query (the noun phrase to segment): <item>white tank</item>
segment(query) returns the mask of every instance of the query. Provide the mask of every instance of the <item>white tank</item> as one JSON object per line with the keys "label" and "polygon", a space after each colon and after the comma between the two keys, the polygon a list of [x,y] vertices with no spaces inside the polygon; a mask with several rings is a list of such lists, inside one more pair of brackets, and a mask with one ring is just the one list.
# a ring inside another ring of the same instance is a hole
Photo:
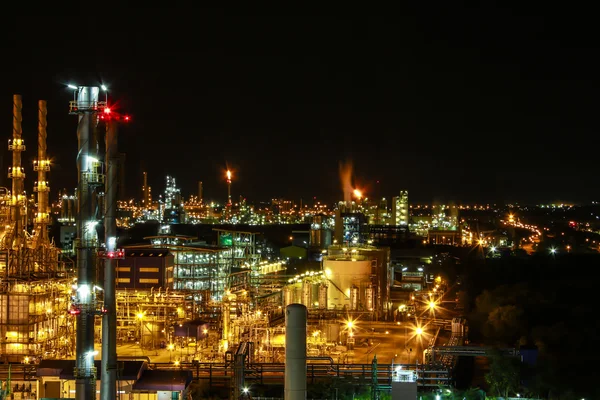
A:
{"label": "white tank", "polygon": [[326,309],[328,308],[327,299],[328,286],[324,283],[319,284],[318,298],[319,308],[322,309]]}
{"label": "white tank", "polygon": [[368,311],[372,311],[374,308],[374,290],[373,286],[369,285],[365,290],[366,303],[366,307]]}
{"label": "white tank", "polygon": [[285,307],[295,302],[293,301],[294,295],[295,287],[291,286],[285,286],[283,290],[284,303],[283,306]]}
{"label": "white tank", "polygon": [[329,285],[327,299],[328,308],[343,309],[345,307],[351,310],[351,289],[354,285],[358,288],[371,284],[371,261],[367,259],[358,259],[358,256],[355,262],[350,259],[323,259],[323,269],[325,273],[325,277],[329,280]]}
{"label": "white tank", "polygon": [[358,288],[355,286],[353,286],[350,291],[350,309],[354,311],[358,310],[359,294]]}
{"label": "white tank", "polygon": [[285,324],[285,366],[284,389],[284,400],[305,400],[307,388],[307,308],[301,304],[291,304],[286,307]]}

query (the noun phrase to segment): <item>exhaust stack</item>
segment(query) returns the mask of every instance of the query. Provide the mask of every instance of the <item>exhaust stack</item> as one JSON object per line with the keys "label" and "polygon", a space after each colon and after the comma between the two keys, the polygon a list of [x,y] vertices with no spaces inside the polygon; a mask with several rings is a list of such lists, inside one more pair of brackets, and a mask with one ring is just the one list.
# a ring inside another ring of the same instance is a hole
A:
{"label": "exhaust stack", "polygon": [[[117,260],[113,257],[106,257],[104,261],[104,300],[102,322],[101,382],[100,395],[100,400],[116,400],[117,356],[116,343],[117,339],[116,288],[116,270]],[[105,188],[105,216],[104,220],[105,228],[106,251],[112,254],[116,251],[117,235],[116,217],[117,213],[117,189],[118,185],[117,172],[119,160],[117,141],[117,120],[109,118],[106,122],[106,134],[105,138],[106,148],[107,176]]]}
{"label": "exhaust stack", "polygon": [[46,178],[46,174],[50,169],[50,163],[47,157],[47,140],[47,102],[41,99],[38,103],[38,158],[34,163],[34,169],[38,174],[38,179],[34,187],[34,191],[37,192],[38,209],[35,219],[35,227],[37,243],[38,248],[48,243],[48,225],[49,221],[48,200],[50,187]]}
{"label": "exhaust stack", "polygon": [[[21,164],[21,152],[26,149],[22,136],[22,97],[19,95],[13,95],[13,136],[9,143],[9,151],[12,151],[12,167],[9,168],[8,178],[12,179],[11,221],[14,228],[12,249],[20,249],[24,238],[23,231],[24,225],[23,216],[21,212],[25,196],[23,192],[25,174]],[[17,257],[16,271],[10,271],[13,273],[21,274],[21,258]]]}
{"label": "exhaust stack", "polygon": [[101,165],[97,157],[97,147],[95,129],[98,118],[97,113],[103,111],[107,103],[98,101],[99,87],[80,87],[76,89],[76,100],[70,102],[70,114],[78,115],[78,148],[77,165],[78,171],[77,204],[77,239],[76,243],[77,259],[77,293],[74,307],[77,315],[76,348],[76,363],[74,374],[76,381],[76,400],[96,400],[96,379],[97,373],[94,361],[94,319],[97,312],[95,291],[96,285],[96,252],[98,245],[98,239],[96,231],[97,222],[93,208],[95,191],[104,184],[104,177],[101,170]]}
{"label": "exhaust stack", "polygon": [[307,307],[301,304],[291,304],[286,307],[285,322],[285,363],[284,400],[305,400],[307,393],[307,326]]}

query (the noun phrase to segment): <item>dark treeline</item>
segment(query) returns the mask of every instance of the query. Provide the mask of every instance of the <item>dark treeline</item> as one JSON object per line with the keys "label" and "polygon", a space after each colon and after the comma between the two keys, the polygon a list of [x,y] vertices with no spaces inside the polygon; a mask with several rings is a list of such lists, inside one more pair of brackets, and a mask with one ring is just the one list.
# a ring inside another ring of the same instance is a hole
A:
{"label": "dark treeline", "polygon": [[600,387],[594,379],[600,360],[600,349],[597,338],[600,332],[597,315],[599,286],[595,273],[600,264],[600,254],[566,254],[553,256],[542,253],[527,257],[517,257],[509,256],[496,259],[483,259],[472,253],[466,257],[458,272],[464,277],[461,287],[464,299],[468,299],[465,312],[469,320],[471,342],[503,347],[538,347],[538,356],[536,365],[521,374],[521,380],[526,382],[526,387],[521,387],[525,392],[557,399],[600,398]]}

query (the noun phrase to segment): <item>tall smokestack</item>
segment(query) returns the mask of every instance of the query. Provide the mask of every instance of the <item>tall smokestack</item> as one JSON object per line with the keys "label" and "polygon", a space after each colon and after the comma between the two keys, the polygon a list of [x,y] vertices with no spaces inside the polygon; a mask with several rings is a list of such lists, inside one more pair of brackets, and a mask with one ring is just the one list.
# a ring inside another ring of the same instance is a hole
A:
{"label": "tall smokestack", "polygon": [[198,201],[199,203],[203,203],[203,183],[204,182],[200,181],[198,183]]}
{"label": "tall smokestack", "polygon": [[147,176],[147,172],[143,172],[143,196],[142,203],[145,208],[149,207],[148,200],[148,189]]}
{"label": "tall smokestack", "polygon": [[48,242],[48,230],[49,214],[48,210],[49,192],[50,188],[46,179],[46,173],[50,168],[49,160],[47,158],[47,103],[43,100],[39,100],[38,105],[38,158],[34,163],[34,170],[37,170],[38,176],[34,189],[37,193],[38,209],[35,221],[37,240],[37,246],[40,246]]}
{"label": "tall smokestack", "polygon": [[[117,339],[116,334],[117,325],[116,304],[116,268],[117,260],[113,257],[107,257],[104,261],[104,305],[105,312],[102,317],[102,333],[101,374],[101,390],[100,396],[101,400],[111,400],[116,399],[117,358],[116,343]],[[106,146],[107,176],[105,187],[105,229],[106,251],[114,253],[116,249],[117,235],[116,217],[117,211],[117,187],[118,183],[117,174],[119,159],[117,136],[117,121],[109,118],[106,123],[106,134],[105,138]],[[145,178],[144,187],[147,183]],[[143,177],[146,178],[146,172]]]}
{"label": "tall smokestack", "polygon": [[352,183],[352,178],[353,168],[352,163],[349,161],[345,163],[340,162],[339,167],[339,172],[342,188],[344,198],[343,199],[348,207],[351,203],[352,199],[352,195],[354,190]]}
{"label": "tall smokestack", "polygon": [[73,304],[79,311],[76,321],[77,325],[76,336],[76,363],[74,373],[76,384],[76,400],[92,400],[96,398],[96,370],[94,360],[94,322],[96,310],[95,296],[96,270],[96,263],[95,254],[98,243],[95,212],[92,208],[96,188],[100,187],[103,181],[97,157],[97,136],[95,132],[98,111],[102,111],[106,104],[98,101],[99,87],[77,87],[76,92],[76,100],[70,103],[70,113],[78,115],[78,126],[77,130],[78,144],[77,162],[78,174],[78,184],[76,196],[77,206],[77,216],[76,220],[77,230],[76,250],[77,254],[77,296]]}
{"label": "tall smokestack", "polygon": [[[22,204],[24,200],[23,187],[23,182],[25,175],[21,163],[21,152],[25,150],[25,145],[22,136],[22,99],[20,95],[13,95],[13,136],[11,141],[9,141],[9,150],[12,151],[12,166],[9,172],[8,177],[12,179],[12,188],[11,221],[14,227],[14,238],[13,247],[21,248],[20,247],[23,236],[23,229],[24,225],[21,213]],[[16,270],[20,272],[20,265],[16,265]],[[17,257],[19,263],[21,258]]]}
{"label": "tall smokestack", "polygon": [[228,196],[228,202],[227,204],[231,206],[232,204],[231,191],[232,175],[230,170],[227,170],[226,174],[227,178]]}
{"label": "tall smokestack", "polygon": [[285,322],[285,363],[284,400],[306,400],[307,390],[307,307],[301,304],[291,304],[286,307]]}

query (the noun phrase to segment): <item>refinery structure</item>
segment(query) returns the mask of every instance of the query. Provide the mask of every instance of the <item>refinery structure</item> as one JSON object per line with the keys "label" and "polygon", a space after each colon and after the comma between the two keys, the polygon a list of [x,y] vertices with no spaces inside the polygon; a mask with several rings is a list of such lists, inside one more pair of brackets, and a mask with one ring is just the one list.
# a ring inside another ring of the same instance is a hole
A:
{"label": "refinery structure", "polygon": [[[202,181],[198,185],[198,195],[185,203],[172,175],[167,177],[165,195],[154,201],[144,172],[142,208],[129,214],[132,220],[158,221],[156,231],[138,243],[122,246],[117,229],[125,227],[120,213],[132,206],[119,202],[121,156],[118,150],[118,127],[130,119],[110,107],[104,86],[73,86],[74,96],[68,111],[77,118],[77,190],[72,194],[60,191],[60,206],[53,216],[61,226],[60,238],[69,244],[60,250],[48,237],[52,218],[47,173],[51,167],[46,151],[46,103],[40,100],[38,114],[38,157],[33,166],[38,178],[33,187],[37,201],[28,201],[21,158],[26,149],[21,130],[21,97],[14,95],[13,133],[9,146],[13,159],[8,175],[13,187],[1,188],[0,295],[1,362],[36,367],[36,376],[13,377],[13,393],[21,393],[21,398],[132,399],[185,399],[192,379],[203,379],[204,371],[222,373],[232,399],[244,398],[259,367],[285,372],[285,399],[304,399],[307,385],[296,384],[299,376],[307,376],[306,362],[325,363],[340,363],[356,345],[356,324],[394,323],[398,307],[390,293],[395,281],[389,247],[374,245],[376,234],[393,232],[382,221],[394,219],[401,228],[409,224],[408,192],[404,191],[394,201],[392,215],[381,205],[370,206],[360,193],[346,194],[331,216],[323,212],[311,216],[309,245],[318,252],[318,262],[313,269],[296,273],[285,258],[273,258],[260,251],[258,231],[237,229],[235,225],[214,228],[215,242],[210,244],[193,236],[173,233],[173,226],[206,217],[206,212],[215,208],[204,203]],[[412,373],[405,381],[413,386],[434,387],[449,382],[448,372],[439,366],[431,372]],[[232,222],[244,218],[244,202],[235,203],[232,197],[232,171],[226,170],[227,201],[218,217]],[[374,389],[378,388],[377,361],[367,366]],[[147,354],[169,353],[164,365],[150,362]],[[133,346],[141,352],[125,355],[117,353],[117,346]],[[281,214],[291,210],[285,201],[277,202]],[[290,339],[303,345],[290,350]]]}
{"label": "refinery structure", "polygon": [[[46,152],[47,107],[45,101],[39,101],[37,157],[32,169],[38,175],[33,189],[37,196],[37,207],[31,208],[24,183],[26,167],[22,165],[22,154],[26,149],[22,131],[22,97],[16,94],[13,98],[13,132],[7,148],[12,154],[12,164],[7,173],[12,182],[12,188],[1,188],[0,201],[2,222],[0,230],[0,356],[3,362],[31,362],[45,354],[71,355],[73,346],[73,324],[64,311],[68,308],[72,282],[69,270],[59,259],[59,251],[48,238],[49,212],[48,197],[50,187],[45,175],[51,167]],[[28,222],[33,222],[33,230],[27,231]]]}

